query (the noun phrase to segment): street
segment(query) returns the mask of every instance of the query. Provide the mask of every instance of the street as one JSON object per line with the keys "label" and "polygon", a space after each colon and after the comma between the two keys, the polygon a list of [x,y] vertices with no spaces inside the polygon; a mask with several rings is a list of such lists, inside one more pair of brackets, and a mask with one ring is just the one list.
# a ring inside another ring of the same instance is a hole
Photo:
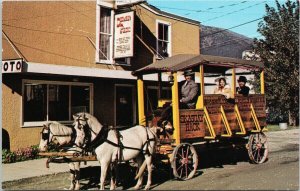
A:
{"label": "street", "polygon": [[[199,167],[195,177],[186,181],[180,181],[171,178],[168,168],[164,168],[156,167],[153,173],[152,189],[157,190],[248,190],[298,190],[299,186],[299,129],[295,130],[290,130],[271,132],[266,132],[269,142],[270,151],[268,161],[262,164],[249,164],[247,154],[244,150],[233,151],[228,149],[215,151],[203,152],[199,152]],[[68,188],[69,184],[69,173],[61,173],[55,175],[32,178],[2,183],[3,189],[26,189],[41,190],[58,189],[62,190]],[[82,164],[81,181],[81,189],[93,190],[98,189],[100,167],[85,168]],[[117,189],[130,189],[136,182],[132,181],[134,172],[124,165],[119,168],[121,176],[125,174],[126,179],[122,179]],[[109,184],[105,187],[109,190]]]}

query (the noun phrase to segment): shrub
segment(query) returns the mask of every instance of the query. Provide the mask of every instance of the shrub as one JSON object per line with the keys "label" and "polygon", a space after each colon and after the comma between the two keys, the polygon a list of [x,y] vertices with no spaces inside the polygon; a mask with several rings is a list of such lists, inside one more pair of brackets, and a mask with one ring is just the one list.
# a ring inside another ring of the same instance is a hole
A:
{"label": "shrub", "polygon": [[41,158],[42,157],[38,156],[38,146],[36,145],[28,147],[19,149],[13,152],[9,151],[10,150],[4,149],[2,151],[2,162],[5,163],[10,163],[22,161],[33,159]]}
{"label": "shrub", "polygon": [[9,150],[5,149],[3,149],[2,152],[2,162],[5,163],[12,163],[16,161],[16,156],[14,152],[10,152]]}

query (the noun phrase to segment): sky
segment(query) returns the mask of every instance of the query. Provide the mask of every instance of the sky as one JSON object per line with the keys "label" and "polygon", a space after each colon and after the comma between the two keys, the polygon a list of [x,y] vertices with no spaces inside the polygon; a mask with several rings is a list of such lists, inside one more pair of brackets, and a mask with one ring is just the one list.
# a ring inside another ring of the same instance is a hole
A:
{"label": "sky", "polygon": [[[262,18],[265,14],[265,4],[267,4],[271,7],[276,7],[275,0],[147,0],[147,2],[151,4],[164,11],[199,21],[204,25],[217,27],[226,29],[242,24],[249,22],[249,23],[229,30],[246,36],[252,38],[261,38],[260,34],[257,32],[258,24],[261,20],[250,22]],[[279,0],[279,4],[284,4],[285,0]]]}

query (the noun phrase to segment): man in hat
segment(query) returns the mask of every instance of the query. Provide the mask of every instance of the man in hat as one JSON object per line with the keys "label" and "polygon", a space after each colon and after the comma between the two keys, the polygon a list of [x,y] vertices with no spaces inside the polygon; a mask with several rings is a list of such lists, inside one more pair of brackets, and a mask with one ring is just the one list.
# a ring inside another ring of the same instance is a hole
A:
{"label": "man in hat", "polygon": [[236,88],[236,90],[237,94],[241,94],[245,96],[247,96],[249,93],[250,89],[247,85],[246,87],[247,78],[244,76],[240,76],[238,80],[237,80],[239,85],[240,86]]}
{"label": "man in hat", "polygon": [[191,70],[185,70],[184,73],[185,81],[183,81],[183,85],[181,87],[181,95],[180,104],[180,108],[185,109],[194,109],[196,105],[198,90],[198,86],[193,79],[194,72]]}

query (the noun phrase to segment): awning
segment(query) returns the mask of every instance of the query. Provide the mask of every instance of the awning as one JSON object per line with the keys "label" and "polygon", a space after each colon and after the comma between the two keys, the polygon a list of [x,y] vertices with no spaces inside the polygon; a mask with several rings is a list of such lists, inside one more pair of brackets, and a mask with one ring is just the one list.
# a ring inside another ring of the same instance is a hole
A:
{"label": "awning", "polygon": [[147,66],[137,70],[132,73],[134,76],[153,73],[162,72],[171,72],[182,71],[188,69],[194,69],[194,71],[199,71],[199,68],[194,68],[200,65],[204,65],[204,71],[214,73],[214,72],[218,73],[223,72],[229,69],[234,67],[248,69],[261,69],[265,66],[260,62],[255,61],[233,58],[216,56],[206,55],[184,54],[179,54],[153,63]]}

